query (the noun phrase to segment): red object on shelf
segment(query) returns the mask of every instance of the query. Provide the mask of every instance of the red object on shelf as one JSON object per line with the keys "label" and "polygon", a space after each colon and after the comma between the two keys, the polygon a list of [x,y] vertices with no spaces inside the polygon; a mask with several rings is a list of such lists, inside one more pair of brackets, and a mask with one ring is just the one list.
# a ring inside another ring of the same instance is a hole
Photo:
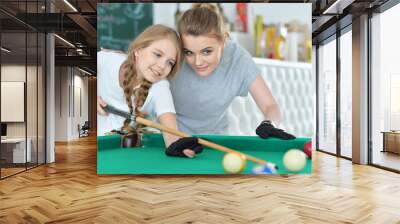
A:
{"label": "red object on shelf", "polygon": [[236,7],[237,13],[238,15],[243,28],[242,32],[247,32],[247,3],[236,3]]}

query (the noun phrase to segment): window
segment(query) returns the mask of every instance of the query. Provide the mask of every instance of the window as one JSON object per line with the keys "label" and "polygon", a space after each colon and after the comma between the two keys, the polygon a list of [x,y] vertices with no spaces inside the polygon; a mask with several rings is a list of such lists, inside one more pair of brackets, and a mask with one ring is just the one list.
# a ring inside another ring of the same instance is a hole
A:
{"label": "window", "polygon": [[341,35],[340,40],[340,123],[341,121],[340,128],[340,140],[341,144],[340,149],[340,154],[345,157],[352,158],[352,34],[351,30]]}
{"label": "window", "polygon": [[381,166],[397,170],[400,170],[400,132],[393,132],[400,129],[400,64],[398,60],[398,55],[400,51],[400,45],[398,41],[400,38],[400,34],[396,29],[398,21],[400,21],[400,5],[397,5],[379,14],[374,15],[371,19],[372,39],[371,60],[372,60],[371,83],[371,117],[372,123],[371,127],[372,143],[372,163]]}
{"label": "window", "polygon": [[318,87],[318,100],[319,110],[318,108],[319,118],[318,120],[319,124],[319,134],[318,139],[319,145],[319,149],[328,152],[332,153],[336,153],[336,40],[333,40],[323,45],[320,45],[318,49],[318,78],[319,82]]}

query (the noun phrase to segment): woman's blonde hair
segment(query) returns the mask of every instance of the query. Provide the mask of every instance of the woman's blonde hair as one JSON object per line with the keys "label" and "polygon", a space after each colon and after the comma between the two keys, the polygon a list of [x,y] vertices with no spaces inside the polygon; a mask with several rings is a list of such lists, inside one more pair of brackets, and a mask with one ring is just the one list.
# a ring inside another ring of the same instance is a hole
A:
{"label": "woman's blonde hair", "polygon": [[[176,62],[167,78],[170,79],[174,77],[180,69],[182,61],[182,48],[180,39],[175,30],[163,25],[152,25],[144,30],[135,40],[130,43],[127,54],[127,59],[122,64],[120,68],[120,74],[122,71],[123,78],[122,87],[124,91],[125,99],[132,114],[134,111],[136,116],[144,116],[139,110],[143,105],[147,96],[152,83],[144,79],[140,84],[140,88],[134,88],[135,82],[138,76],[136,69],[136,63],[135,52],[140,49],[145,48],[152,44],[155,41],[167,38],[175,45],[177,54],[176,58]],[[134,131],[130,125],[130,121],[128,118],[121,129],[130,132]],[[134,96],[134,106],[132,103],[132,96]],[[138,129],[140,129],[139,125]]]}
{"label": "woman's blonde hair", "polygon": [[198,36],[203,35],[211,35],[216,37],[220,40],[224,41],[229,35],[227,30],[222,16],[220,13],[218,6],[214,3],[194,3],[191,9],[187,10],[181,17],[178,22],[178,31],[181,36],[185,34],[188,35]]}

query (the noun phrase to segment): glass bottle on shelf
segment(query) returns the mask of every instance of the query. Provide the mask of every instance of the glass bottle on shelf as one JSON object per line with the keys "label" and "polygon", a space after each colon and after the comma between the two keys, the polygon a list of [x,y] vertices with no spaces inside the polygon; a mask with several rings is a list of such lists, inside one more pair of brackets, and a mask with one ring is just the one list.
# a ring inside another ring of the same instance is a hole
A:
{"label": "glass bottle on shelf", "polygon": [[180,3],[177,3],[177,7],[174,15],[175,23],[175,27],[177,27],[177,24],[180,17],[182,13],[181,14],[180,7]]}

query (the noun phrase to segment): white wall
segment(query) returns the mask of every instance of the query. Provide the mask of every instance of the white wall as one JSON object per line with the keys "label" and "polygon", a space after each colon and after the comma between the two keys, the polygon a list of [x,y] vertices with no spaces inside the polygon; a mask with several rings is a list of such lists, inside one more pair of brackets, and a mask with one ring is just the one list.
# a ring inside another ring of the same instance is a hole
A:
{"label": "white wall", "polygon": [[[27,71],[29,75],[33,70],[34,72],[34,68],[33,66],[29,66],[25,67],[25,65],[11,64],[7,64],[9,65],[2,65],[1,68],[1,80],[4,81],[13,81],[24,82],[26,83],[25,77],[26,75],[26,71]],[[7,122],[7,136],[10,137],[25,137],[25,122]],[[30,122],[31,119],[30,114],[28,114],[28,118]],[[1,110],[7,110],[7,108],[1,108]],[[29,98],[29,94],[28,92],[28,96]]]}
{"label": "white wall", "polygon": [[[25,78],[26,70],[25,66],[19,65],[18,64],[14,65],[10,64],[11,65],[2,65],[1,68],[1,80],[4,81],[20,81],[25,82]],[[10,137],[24,137],[25,135],[25,123],[23,122],[7,122],[7,136]],[[5,110],[8,108],[1,108],[1,110]],[[28,66],[28,70],[30,69]]]}
{"label": "white wall", "polygon": [[[25,72],[26,67],[21,65],[2,65],[1,68],[1,77],[2,81],[20,81],[25,82],[25,78],[26,70]],[[32,69],[30,68],[32,67],[28,66],[27,70]]]}
{"label": "white wall", "polygon": [[[2,81],[25,82],[26,87],[26,108],[24,105],[24,101],[20,112],[24,114],[26,111],[26,120],[22,122],[7,122],[7,137],[14,138],[24,138],[26,136],[30,139],[28,148],[30,148],[33,161],[36,161],[37,152],[38,154],[39,163],[44,163],[44,144],[45,146],[44,137],[44,127],[45,123],[43,110],[45,97],[44,94],[45,90],[43,88],[44,84],[43,81],[44,75],[41,66],[28,66],[17,64],[2,64],[1,69]],[[1,107],[2,112],[6,111],[13,114],[12,108],[8,107]],[[2,98],[8,96],[2,94]],[[27,82],[24,81],[27,77]]]}
{"label": "white wall", "polygon": [[67,80],[68,76],[66,75],[62,75],[67,73],[67,68],[65,67],[56,67],[55,70],[55,125],[56,123],[55,132],[55,140],[58,141],[65,141],[67,137],[67,126],[66,119],[62,118],[69,115],[67,114],[66,116],[65,110],[66,105],[64,101],[68,99],[62,98],[61,97],[65,94],[60,94],[65,92],[65,88],[67,88],[68,82]]}
{"label": "white wall", "polygon": [[[56,67],[55,100],[55,122],[56,126],[55,141],[67,141],[79,138],[78,128],[78,124],[83,125],[84,122],[88,120],[88,78],[83,76],[83,73],[76,69],[71,67]],[[80,105],[83,113],[80,115],[79,107]]]}
{"label": "white wall", "polygon": [[[73,95],[74,103],[74,107],[75,113],[73,113],[72,126],[72,130],[71,135],[75,138],[79,135],[78,130],[77,128],[78,124],[83,125],[85,121],[88,121],[88,78],[80,75],[76,75],[76,72],[80,72],[77,74],[84,74],[79,71],[75,69],[74,81],[75,91],[73,92],[74,96]],[[80,89],[80,93],[76,92]],[[78,101],[80,100],[81,102]],[[81,114],[80,112],[81,109]]]}
{"label": "white wall", "polygon": [[174,21],[174,15],[176,8],[177,8],[175,2],[174,4],[168,3],[154,3],[153,10],[153,20],[154,24],[162,24],[170,27],[175,28]]}
{"label": "white wall", "polygon": [[[1,114],[1,122],[25,122],[24,112],[25,104],[24,106],[25,100],[25,82],[9,82],[1,81],[1,109],[2,107]],[[35,106],[34,108],[36,108],[36,104]]]}

